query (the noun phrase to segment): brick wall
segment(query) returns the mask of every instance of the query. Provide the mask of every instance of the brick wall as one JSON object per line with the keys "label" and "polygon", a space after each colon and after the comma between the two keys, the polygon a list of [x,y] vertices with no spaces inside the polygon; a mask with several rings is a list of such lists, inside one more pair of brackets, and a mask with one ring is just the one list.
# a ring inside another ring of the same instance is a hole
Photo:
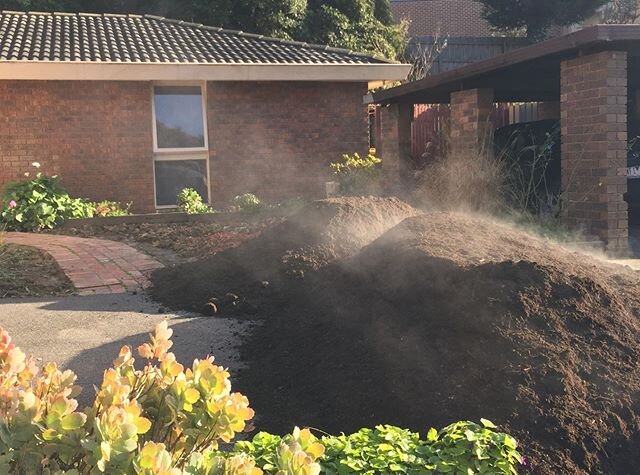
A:
{"label": "brick wall", "polygon": [[72,195],[98,200],[107,199],[134,202],[135,210],[148,211],[154,208],[153,192],[151,110],[150,84],[131,82],[0,81],[0,185],[23,177],[25,171],[34,171],[30,164],[35,161],[41,162],[43,172],[61,175],[62,183]]}
{"label": "brick wall", "polygon": [[361,100],[368,87],[362,83],[246,82],[210,82],[208,86],[208,113],[211,186],[213,201],[225,201],[240,193],[254,192],[261,198],[272,201],[294,196],[322,197],[325,191],[324,183],[332,178],[328,163],[341,159],[343,153],[366,153],[368,143],[366,109]]}
{"label": "brick wall", "polygon": [[562,162],[563,196],[563,208],[564,218],[568,224],[584,229],[588,234],[596,236],[603,240],[611,250],[626,249],[628,237],[628,218],[627,205],[622,196],[627,190],[626,166],[627,150],[627,55],[623,52],[606,51],[562,62],[561,69]]}
{"label": "brick wall", "polygon": [[489,25],[482,17],[482,3],[472,0],[392,0],[391,4],[394,17],[397,22],[407,18],[411,21],[409,32],[409,36],[433,36],[438,32],[443,35],[448,35],[452,37],[486,37],[491,36],[491,30]]}
{"label": "brick wall", "polygon": [[450,141],[452,153],[471,154],[476,154],[482,151],[492,151],[492,133],[493,125],[491,118],[494,108],[493,102],[494,96],[492,89],[472,89],[451,93],[450,112]]}
{"label": "brick wall", "polygon": [[[154,210],[151,85],[144,82],[126,82],[0,81],[0,185],[23,177],[25,171],[34,171],[31,162],[40,161],[44,173],[59,175],[70,194],[95,200],[133,201],[135,211],[150,212]],[[361,101],[366,89],[365,83],[295,83],[217,82],[208,84],[208,112],[211,190],[214,204],[226,201],[239,193],[252,192],[269,201],[295,196],[324,197],[324,182],[332,178],[328,163],[339,160],[343,153],[366,153],[368,144],[366,110]]]}
{"label": "brick wall", "polygon": [[390,193],[398,194],[402,191],[403,185],[408,180],[411,167],[411,152],[412,140],[411,131],[414,105],[401,103],[380,107],[380,119],[381,143],[379,149],[379,155],[383,161],[382,165],[383,169],[385,187]]}

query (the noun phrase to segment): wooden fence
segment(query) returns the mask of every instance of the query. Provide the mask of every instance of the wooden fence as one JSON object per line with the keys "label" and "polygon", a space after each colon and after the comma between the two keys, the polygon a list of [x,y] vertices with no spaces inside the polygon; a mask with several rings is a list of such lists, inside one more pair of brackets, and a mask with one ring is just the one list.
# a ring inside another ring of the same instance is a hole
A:
{"label": "wooden fence", "polygon": [[[519,38],[503,38],[499,37],[483,38],[459,37],[455,38],[447,38],[447,45],[434,62],[430,74],[436,74],[452,70],[465,65],[500,55],[512,50],[528,45],[527,40]],[[448,105],[426,104],[415,104],[412,127],[412,160],[418,169],[424,165],[426,155],[431,155],[441,152],[442,137],[447,135],[450,114]],[[508,125],[538,120],[541,115],[538,103],[504,103],[496,105],[491,119],[495,129]],[[373,149],[380,140],[379,120],[379,110],[373,107],[370,111],[370,143]],[[409,54],[417,54],[430,48],[436,40],[432,37],[417,37],[412,39],[409,48]],[[430,147],[429,153],[424,152]]]}
{"label": "wooden fence", "polygon": [[[442,143],[448,134],[450,115],[449,104],[415,104],[412,126],[412,146],[411,157],[416,168],[422,168],[428,159],[425,155],[436,155],[442,152]],[[494,109],[491,119],[494,129],[514,124],[540,120],[542,115],[539,103],[502,103],[494,105]],[[369,109],[369,147],[374,152],[381,140],[380,118],[380,108],[372,105]],[[426,153],[428,148],[431,153]]]}
{"label": "wooden fence", "polygon": [[[488,59],[531,44],[526,39],[520,38],[498,37],[452,37],[446,39],[447,46],[436,59],[429,73],[433,75],[448,71],[479,61]],[[436,39],[430,35],[426,37],[413,37],[409,45],[409,55],[419,54],[432,47]]]}
{"label": "wooden fence", "polygon": [[[415,104],[414,109],[414,116],[412,124],[412,159],[418,169],[423,165],[427,155],[438,154],[441,148],[441,142],[448,132],[450,115],[449,105],[444,104]],[[539,103],[502,103],[494,105],[494,109],[491,119],[494,129],[513,124],[538,120],[540,116]]]}

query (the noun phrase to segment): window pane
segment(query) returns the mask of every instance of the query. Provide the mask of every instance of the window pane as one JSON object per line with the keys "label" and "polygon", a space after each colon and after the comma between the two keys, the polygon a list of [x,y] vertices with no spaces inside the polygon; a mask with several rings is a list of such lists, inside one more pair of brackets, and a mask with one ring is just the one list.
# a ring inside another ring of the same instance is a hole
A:
{"label": "window pane", "polygon": [[159,86],[154,88],[154,99],[157,136],[157,145],[158,149],[169,148],[203,148],[205,144],[201,90],[200,86]]}
{"label": "window pane", "polygon": [[156,201],[158,206],[169,206],[176,205],[177,195],[185,188],[193,188],[198,192],[205,202],[209,202],[207,180],[206,160],[182,160],[180,161],[155,161],[155,168],[156,192]]}

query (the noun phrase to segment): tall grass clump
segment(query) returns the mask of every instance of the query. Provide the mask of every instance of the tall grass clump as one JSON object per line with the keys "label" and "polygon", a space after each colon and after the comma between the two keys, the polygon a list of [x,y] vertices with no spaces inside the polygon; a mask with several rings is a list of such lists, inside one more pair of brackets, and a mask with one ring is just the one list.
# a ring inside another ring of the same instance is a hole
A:
{"label": "tall grass clump", "polygon": [[[509,222],[519,227],[544,237],[560,241],[581,240],[577,232],[564,226],[560,220],[565,189],[561,186],[559,170],[555,170],[553,151],[559,142],[560,130],[556,124],[541,140],[528,130],[519,130],[510,135],[502,146],[494,148],[492,136],[488,132],[478,148],[456,146],[450,138],[446,136],[443,157],[435,159],[416,175],[414,198],[418,206],[429,209],[451,210],[487,214]],[[570,188],[572,179],[570,175],[565,181],[565,187]]]}
{"label": "tall grass clump", "polygon": [[445,152],[444,156],[433,161],[417,174],[414,198],[420,207],[450,210],[479,211],[493,213],[504,210],[505,204],[503,187],[506,182],[507,170],[505,164],[502,160],[496,160],[488,146],[492,142],[488,139],[483,141],[479,150],[474,153],[471,149],[456,147],[450,147]]}

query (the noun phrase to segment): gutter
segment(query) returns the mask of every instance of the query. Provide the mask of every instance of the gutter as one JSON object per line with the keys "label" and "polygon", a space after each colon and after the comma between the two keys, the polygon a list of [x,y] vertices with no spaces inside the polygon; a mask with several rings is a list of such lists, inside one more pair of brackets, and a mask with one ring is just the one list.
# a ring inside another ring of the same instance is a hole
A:
{"label": "gutter", "polygon": [[407,64],[379,63],[375,64],[323,64],[311,63],[289,64],[265,64],[259,63],[247,64],[173,63],[111,63],[68,61],[30,61],[0,61],[0,80],[58,80],[111,81],[297,81],[344,82],[394,81],[406,79],[411,66]]}

